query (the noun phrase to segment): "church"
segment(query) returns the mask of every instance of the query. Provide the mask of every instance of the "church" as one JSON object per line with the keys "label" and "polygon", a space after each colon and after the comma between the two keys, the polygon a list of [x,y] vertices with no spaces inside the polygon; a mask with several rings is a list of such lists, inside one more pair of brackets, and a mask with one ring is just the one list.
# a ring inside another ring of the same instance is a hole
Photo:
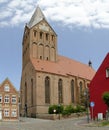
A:
{"label": "church", "polygon": [[28,117],[33,117],[31,116],[37,117],[37,114],[41,114],[48,113],[48,109],[50,105],[56,105],[61,104],[65,106],[71,104],[76,105],[80,103],[81,102],[80,97],[81,93],[87,88],[95,73],[95,71],[92,67],[91,64],[87,65],[79,62],[75,60],[59,55],[57,51],[57,35],[53,28],[51,26],[47,21],[46,18],[40,8],[41,7],[37,7],[34,13],[29,22],[25,25],[22,43],[22,65],[21,84],[20,88],[21,106],[21,115],[25,115],[25,105],[26,107]]}

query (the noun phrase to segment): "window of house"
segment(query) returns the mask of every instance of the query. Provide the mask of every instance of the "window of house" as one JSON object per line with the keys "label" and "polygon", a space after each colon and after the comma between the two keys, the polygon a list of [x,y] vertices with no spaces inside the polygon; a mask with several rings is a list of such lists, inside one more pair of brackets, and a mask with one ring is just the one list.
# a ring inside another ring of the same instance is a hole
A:
{"label": "window of house", "polygon": [[83,87],[82,82],[79,83],[80,91],[80,95],[82,95],[82,91]]}
{"label": "window of house", "polygon": [[107,68],[106,71],[106,78],[109,78],[109,68]]}
{"label": "window of house", "polygon": [[6,103],[9,103],[9,95],[6,95],[4,99],[5,104]]}
{"label": "window of house", "polygon": [[9,109],[4,109],[4,117],[9,117]]}
{"label": "window of house", "polygon": [[43,35],[42,31],[41,33],[40,31],[40,39],[42,39]]}
{"label": "window of house", "polygon": [[74,80],[72,80],[71,83],[71,100],[73,104],[74,102]]}
{"label": "window of house", "polygon": [[81,81],[80,80],[79,87],[79,102],[82,103],[83,90],[83,85]]}
{"label": "window of house", "polygon": [[8,84],[7,83],[4,87],[4,91],[9,92],[10,90],[10,88]]}
{"label": "window of house", "polygon": [[47,76],[45,79],[45,103],[50,103],[50,78]]}
{"label": "window of house", "polygon": [[62,79],[59,79],[58,84],[58,100],[59,104],[62,103],[63,103],[63,83]]}
{"label": "window of house", "polygon": [[0,103],[2,103],[2,95],[0,95]]}
{"label": "window of house", "polygon": [[49,35],[50,34],[46,33],[46,40],[48,40]]}
{"label": "window of house", "polygon": [[17,101],[16,96],[14,94],[12,97],[12,104],[15,104]]}
{"label": "window of house", "polygon": [[11,117],[17,117],[17,110],[16,109],[12,109],[11,113]]}
{"label": "window of house", "polygon": [[54,35],[52,35],[52,42],[54,39]]}
{"label": "window of house", "polygon": [[33,34],[34,32],[34,37],[36,37],[37,33],[37,31],[35,29],[34,31]]}

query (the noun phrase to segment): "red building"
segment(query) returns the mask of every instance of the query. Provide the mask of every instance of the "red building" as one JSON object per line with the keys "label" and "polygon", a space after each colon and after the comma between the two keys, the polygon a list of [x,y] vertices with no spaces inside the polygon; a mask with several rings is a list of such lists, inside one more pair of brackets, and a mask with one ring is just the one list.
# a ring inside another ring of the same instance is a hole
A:
{"label": "red building", "polygon": [[93,115],[93,119],[94,118],[98,117],[98,113],[103,113],[103,117],[105,117],[106,113],[107,107],[102,98],[103,93],[107,91],[109,91],[109,53],[108,53],[100,66],[94,77],[91,82],[89,87],[90,95],[90,102],[94,102],[94,104],[95,104],[93,108],[89,109],[91,110],[91,118]]}

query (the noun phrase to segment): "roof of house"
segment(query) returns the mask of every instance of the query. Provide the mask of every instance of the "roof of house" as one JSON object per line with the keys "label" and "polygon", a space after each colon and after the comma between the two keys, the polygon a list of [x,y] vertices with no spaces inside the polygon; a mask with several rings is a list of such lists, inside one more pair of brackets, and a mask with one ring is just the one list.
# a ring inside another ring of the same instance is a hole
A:
{"label": "roof of house", "polygon": [[16,90],[14,91],[18,92],[14,85],[12,83],[9,79],[10,78],[6,78],[0,85],[1,88],[6,82],[7,84],[7,81],[10,85],[11,83],[11,86]]}
{"label": "roof of house", "polygon": [[45,72],[51,73],[59,75],[63,75],[65,76],[70,75],[79,77],[84,78],[90,80],[92,79],[95,74],[95,70],[91,67],[90,67],[87,65],[71,59],[67,58],[63,56],[58,56],[58,61],[56,62],[54,62],[43,60],[32,58],[31,57],[31,61],[33,65],[35,68],[35,70]]}
{"label": "roof of house", "polygon": [[45,17],[40,8],[38,6],[35,11],[28,24],[26,25],[30,28],[33,27],[35,25],[44,19],[45,19]]}
{"label": "roof of house", "polygon": [[104,86],[105,86],[105,87],[103,87],[103,91],[106,87],[106,86],[108,86],[109,82],[106,77],[107,76],[106,71],[107,68],[108,70],[109,66],[109,52],[108,52],[101,64],[98,69],[91,82],[90,87],[91,85],[90,89],[94,88],[92,89],[94,90],[100,88],[100,86]]}

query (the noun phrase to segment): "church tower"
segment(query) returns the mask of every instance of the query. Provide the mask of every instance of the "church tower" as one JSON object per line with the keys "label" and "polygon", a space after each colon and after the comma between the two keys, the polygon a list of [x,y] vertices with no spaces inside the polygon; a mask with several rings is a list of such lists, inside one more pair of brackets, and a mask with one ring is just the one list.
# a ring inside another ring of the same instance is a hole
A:
{"label": "church tower", "polygon": [[53,29],[52,28],[48,23],[44,15],[39,7],[37,7],[33,15],[28,24],[26,24],[24,33],[23,42],[23,68],[28,62],[30,57],[39,59],[44,60],[46,60],[56,62],[57,60],[57,36]]}

